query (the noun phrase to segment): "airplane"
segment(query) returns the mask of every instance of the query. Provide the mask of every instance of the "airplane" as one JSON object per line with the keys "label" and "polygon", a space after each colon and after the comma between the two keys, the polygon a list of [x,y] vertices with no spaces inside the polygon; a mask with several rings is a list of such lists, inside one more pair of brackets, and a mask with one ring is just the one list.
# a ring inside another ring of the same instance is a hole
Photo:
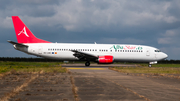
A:
{"label": "airplane", "polygon": [[158,49],[150,46],[141,45],[121,44],[100,44],[94,43],[95,44],[66,43],[54,43],[44,40],[37,38],[22,21],[18,16],[12,16],[12,19],[17,39],[17,42],[11,41],[8,40],[9,43],[13,44],[14,48],[17,50],[24,52],[28,54],[50,59],[56,59],[66,61],[74,61],[76,60],[85,61],[85,66],[90,66],[90,62],[95,62],[99,64],[111,64],[114,62],[148,62],[150,68],[152,64],[156,64],[158,62],[157,61],[165,59],[169,56]]}

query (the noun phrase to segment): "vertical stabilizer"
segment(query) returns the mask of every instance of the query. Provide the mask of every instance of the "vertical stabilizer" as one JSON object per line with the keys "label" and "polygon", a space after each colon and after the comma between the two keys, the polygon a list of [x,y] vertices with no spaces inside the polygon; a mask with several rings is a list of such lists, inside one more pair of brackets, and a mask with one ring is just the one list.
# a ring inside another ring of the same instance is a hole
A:
{"label": "vertical stabilizer", "polygon": [[13,22],[16,35],[18,43],[52,43],[35,37],[34,35],[29,29],[21,20],[18,16],[12,16],[12,18]]}

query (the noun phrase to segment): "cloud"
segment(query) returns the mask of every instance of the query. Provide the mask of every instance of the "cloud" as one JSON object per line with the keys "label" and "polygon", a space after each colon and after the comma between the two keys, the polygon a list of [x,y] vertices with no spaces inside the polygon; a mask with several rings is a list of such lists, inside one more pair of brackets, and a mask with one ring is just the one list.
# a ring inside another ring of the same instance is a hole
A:
{"label": "cloud", "polygon": [[[173,16],[168,13],[168,9],[174,4],[171,2],[160,2],[156,4],[156,2],[143,2],[146,4],[142,5],[143,4],[142,2],[132,1],[131,2],[123,0],[119,1],[113,0],[110,1],[106,0],[102,1],[104,2],[98,1],[91,2],[85,1],[70,0],[60,5],[56,5],[55,8],[57,13],[54,15],[55,19],[60,18],[58,21],[62,24],[65,29],[68,30],[72,31],[89,28],[92,28],[92,26],[101,27],[106,27],[104,28],[111,26],[111,25],[119,27],[122,26],[140,26],[150,24],[150,25],[155,24],[160,22],[169,23],[173,23],[180,20],[175,16]],[[143,6],[138,6],[141,5]]]}
{"label": "cloud", "polygon": [[124,0],[118,1],[114,0],[108,1],[110,0],[97,1],[99,0],[93,1],[89,0],[85,1],[79,0],[70,0],[66,1],[62,0],[56,0],[52,2],[53,1],[47,0],[35,0],[27,1],[19,0],[18,4],[17,5],[17,1],[12,1],[12,4],[6,5],[9,7],[4,10],[0,11],[6,15],[20,15],[22,19],[23,18],[29,18],[33,19],[29,22],[33,24],[40,24],[44,25],[45,21],[49,25],[55,26],[58,25],[62,27],[68,31],[76,31],[89,30],[95,27],[95,28],[106,29],[112,26],[116,26],[116,31],[120,27],[127,27],[146,26],[164,22],[165,23],[173,23],[180,20],[175,16],[170,15],[168,11],[173,5],[176,0],[174,2],[166,1],[161,2],[159,1],[148,1],[144,2],[140,1],[139,2],[131,0],[131,2]]}
{"label": "cloud", "polygon": [[10,16],[9,18],[8,15],[5,19],[1,18],[0,19],[1,22],[0,27],[3,28],[13,28],[12,24],[12,20]]}
{"label": "cloud", "polygon": [[158,44],[177,44],[175,45],[180,46],[179,42],[180,34],[180,28],[176,29],[168,30],[164,33],[161,33],[161,37],[159,38],[158,39]]}
{"label": "cloud", "polygon": [[145,42],[142,40],[140,40],[132,38],[125,38],[127,39],[119,38],[104,38],[100,41],[103,42],[114,44],[142,44]]}
{"label": "cloud", "polygon": [[[93,0],[31,0],[0,0],[0,27],[1,33],[0,42],[5,43],[7,39],[16,40],[14,33],[13,25],[11,19],[11,15],[18,15],[22,20],[31,30],[37,37],[48,40],[54,42],[84,42],[91,43],[95,41],[98,43],[120,43],[137,44],[141,44],[148,45],[168,50],[168,46],[169,47],[175,46],[180,47],[179,38],[180,40],[180,11],[180,0],[138,0],[140,1],[132,0]],[[170,51],[166,54],[171,54],[175,57]],[[178,48],[172,48],[175,50],[179,50]]]}
{"label": "cloud", "polygon": [[174,43],[172,41],[174,40],[171,38],[159,38],[158,41],[159,44],[169,44]]}

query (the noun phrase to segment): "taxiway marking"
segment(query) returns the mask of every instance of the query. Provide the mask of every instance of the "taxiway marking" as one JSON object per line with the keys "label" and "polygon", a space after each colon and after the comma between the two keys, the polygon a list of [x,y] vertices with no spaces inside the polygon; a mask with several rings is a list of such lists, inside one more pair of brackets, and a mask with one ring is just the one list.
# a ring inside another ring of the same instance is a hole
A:
{"label": "taxiway marking", "polygon": [[97,70],[108,70],[105,68],[66,68],[69,69],[84,69]]}

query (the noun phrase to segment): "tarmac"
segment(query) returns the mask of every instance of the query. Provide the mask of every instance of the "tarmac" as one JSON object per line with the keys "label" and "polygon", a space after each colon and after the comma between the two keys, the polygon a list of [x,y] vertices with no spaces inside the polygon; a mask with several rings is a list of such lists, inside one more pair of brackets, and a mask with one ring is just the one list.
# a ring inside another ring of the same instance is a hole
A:
{"label": "tarmac", "polygon": [[[71,71],[73,76],[75,80],[75,84],[78,89],[77,93],[79,97],[80,101],[111,101],[109,100],[116,101],[146,101],[180,101],[180,80],[175,78],[171,78],[159,76],[142,76],[130,75],[126,73],[122,73],[107,69],[109,68],[107,67],[116,66],[127,66],[125,65],[111,64],[113,65],[94,65],[91,67],[73,67],[67,66],[67,68]],[[134,67],[137,65],[126,65],[130,67]]]}
{"label": "tarmac", "polygon": [[[125,64],[121,65],[115,64],[108,65],[104,65],[90,64],[93,65],[89,67],[85,67],[84,64],[66,64],[61,67],[66,67],[69,71],[69,73],[50,73],[28,74],[20,74],[16,73],[7,75],[1,78],[0,79],[0,100],[19,101],[50,101],[48,100],[55,101],[180,101],[180,80],[176,78],[165,77],[161,76],[143,76],[131,75],[126,73],[122,73],[107,69],[108,67],[115,66],[126,66]],[[127,65],[134,67],[137,65]]]}

